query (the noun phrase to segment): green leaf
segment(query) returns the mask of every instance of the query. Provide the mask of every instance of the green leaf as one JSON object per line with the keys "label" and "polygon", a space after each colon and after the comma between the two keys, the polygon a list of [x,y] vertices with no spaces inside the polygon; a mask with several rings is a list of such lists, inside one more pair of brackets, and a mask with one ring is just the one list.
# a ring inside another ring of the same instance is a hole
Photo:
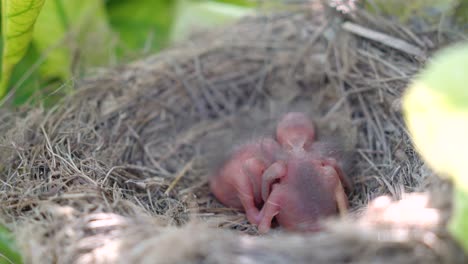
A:
{"label": "green leaf", "polygon": [[468,147],[468,104],[468,90],[466,86],[468,82],[468,44],[452,46],[438,53],[412,83],[407,90],[403,100],[403,104],[406,122],[415,144],[423,158],[435,169],[440,173],[450,176],[460,187],[468,191],[468,163],[466,159]]}
{"label": "green leaf", "polygon": [[2,67],[2,74],[0,84],[0,98],[2,98],[6,93],[13,68],[21,59],[26,53],[32,37],[34,25],[44,3],[44,0],[2,0],[2,36],[3,44]]}
{"label": "green leaf", "polygon": [[34,36],[34,44],[38,51],[44,56],[46,56],[45,62],[41,65],[40,70],[42,76],[50,76],[59,77],[65,79],[70,76],[70,56],[69,51],[65,44],[59,42],[63,39],[68,26],[68,20],[65,14],[61,1],[49,0],[45,4],[43,10],[38,19],[36,26],[36,33]]}
{"label": "green leaf", "polygon": [[456,240],[460,242],[465,251],[468,252],[468,196],[467,192],[463,190],[456,189],[454,190],[453,199],[454,204],[453,206],[452,215],[448,227],[450,233],[454,236]]}
{"label": "green leaf", "polygon": [[414,18],[423,19],[433,24],[435,23],[439,23],[442,15],[452,15],[456,6],[461,0],[414,0],[410,1],[404,0],[394,0],[390,1],[386,0],[367,0],[365,4],[367,10],[381,14],[394,16],[400,19],[400,21],[405,23]]}
{"label": "green leaf", "polygon": [[428,87],[432,92],[437,93],[443,101],[446,107],[453,107],[455,110],[460,111],[468,109],[468,90],[466,86],[468,79],[468,42],[464,44],[453,45],[438,53],[436,57],[430,61],[426,69],[420,74],[418,79]]}
{"label": "green leaf", "polygon": [[468,43],[453,45],[436,54],[426,67],[409,86],[403,97],[403,107],[405,120],[417,150],[426,162],[436,171],[440,174],[449,177],[455,184],[454,206],[455,206],[449,227],[450,232],[457,238],[468,253],[468,250],[468,148]]}
{"label": "green leaf", "polygon": [[72,74],[72,70],[76,70],[77,64],[83,69],[89,66],[108,64],[108,62],[114,54],[112,46],[112,33],[108,24],[105,6],[102,0],[50,0],[45,3],[43,10],[38,19],[36,26],[36,32],[34,36],[34,43],[39,52],[47,58],[40,69],[41,75],[47,78],[59,78],[63,80],[68,80]]}
{"label": "green leaf", "polygon": [[252,7],[256,6],[258,4],[254,1],[248,0],[215,0],[215,2],[223,3],[228,4],[239,6]]}
{"label": "green leaf", "polygon": [[183,40],[196,30],[201,30],[216,27],[236,20],[246,15],[253,14],[254,10],[253,8],[231,4],[211,1],[200,1],[196,2],[187,0],[178,0],[177,4],[176,19],[175,24],[172,29],[171,38],[172,41],[179,41]]}
{"label": "green leaf", "polygon": [[128,54],[135,51],[143,52],[141,51],[153,52],[159,50],[167,44],[170,26],[173,20],[174,0],[161,0],[157,1],[151,0],[127,1],[123,0],[112,0],[107,2],[107,6],[111,27],[118,33],[120,41],[118,51],[119,56]]}
{"label": "green leaf", "polygon": [[459,5],[455,8],[455,16],[456,20],[459,24],[465,28],[465,33],[467,32],[468,18],[468,1],[460,1]]}
{"label": "green leaf", "polygon": [[21,256],[17,250],[13,240],[12,239],[11,234],[7,229],[0,225],[0,264],[9,264],[13,263],[18,264],[22,263]]}
{"label": "green leaf", "polygon": [[31,98],[33,94],[40,90],[41,86],[40,77],[38,71],[32,68],[37,62],[39,58],[36,50],[34,47],[30,47],[27,52],[23,58],[15,67],[12,73],[10,82],[12,87],[18,86],[14,94],[13,103],[15,105],[20,105],[26,102]]}

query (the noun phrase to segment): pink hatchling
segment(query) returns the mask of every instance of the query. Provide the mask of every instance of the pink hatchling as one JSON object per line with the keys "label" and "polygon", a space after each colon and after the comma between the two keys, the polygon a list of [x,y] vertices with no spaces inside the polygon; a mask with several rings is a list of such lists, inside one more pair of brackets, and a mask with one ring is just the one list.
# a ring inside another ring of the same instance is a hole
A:
{"label": "pink hatchling", "polygon": [[210,188],[214,195],[225,205],[244,210],[249,221],[253,224],[257,224],[260,220],[259,215],[259,209],[263,204],[260,189],[262,185],[262,176],[267,167],[275,161],[278,154],[282,152],[281,148],[276,141],[270,138],[262,138],[250,143],[240,146],[215,174],[210,177]]}
{"label": "pink hatchling", "polygon": [[343,185],[350,189],[351,185],[332,154],[334,148],[322,143],[315,142],[315,131],[312,123],[303,113],[292,112],[285,115],[277,125],[276,136],[277,141],[271,138],[263,138],[251,143],[246,144],[237,149],[230,158],[210,179],[210,187],[215,196],[224,204],[235,208],[244,209],[248,219],[251,223],[257,225],[260,233],[266,233],[270,228],[274,217],[280,225],[289,230],[306,230],[313,231],[319,229],[318,221],[320,218],[336,214],[340,206],[347,207],[347,199]]}
{"label": "pink hatchling", "polygon": [[280,121],[277,127],[277,139],[279,143],[287,153],[285,160],[280,160],[269,166],[262,176],[262,197],[264,204],[260,212],[258,228],[260,233],[266,233],[270,228],[272,220],[276,218],[277,222],[286,229],[297,231],[316,231],[320,229],[318,219],[336,214],[341,205],[344,210],[348,205],[347,197],[344,191],[343,185],[350,189],[351,184],[341,169],[336,159],[325,155],[334,151],[331,146],[324,143],[314,143],[314,130],[313,125],[303,113],[292,112],[285,115]]}

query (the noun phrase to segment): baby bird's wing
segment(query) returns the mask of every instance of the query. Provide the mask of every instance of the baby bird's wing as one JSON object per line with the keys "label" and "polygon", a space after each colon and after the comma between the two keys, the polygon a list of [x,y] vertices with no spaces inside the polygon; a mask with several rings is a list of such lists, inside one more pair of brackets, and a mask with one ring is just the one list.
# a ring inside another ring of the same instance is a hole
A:
{"label": "baby bird's wing", "polygon": [[335,168],[344,186],[349,190],[353,190],[353,185],[351,180],[349,177],[349,173],[352,169],[353,164],[354,151],[348,150],[343,147],[338,141],[318,141],[313,144],[311,149],[310,154],[313,159],[320,159],[326,162]]}

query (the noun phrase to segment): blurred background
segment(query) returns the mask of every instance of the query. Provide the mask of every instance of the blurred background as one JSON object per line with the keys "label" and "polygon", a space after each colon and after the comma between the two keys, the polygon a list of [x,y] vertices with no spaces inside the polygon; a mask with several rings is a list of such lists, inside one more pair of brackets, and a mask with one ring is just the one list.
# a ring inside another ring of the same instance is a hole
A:
{"label": "blurred background", "polygon": [[[318,1],[306,0],[44,0],[30,0],[18,3],[44,2],[33,28],[32,39],[25,55],[14,68],[11,78],[8,82],[9,100],[15,107],[26,102],[52,105],[62,96],[72,91],[74,80],[91,75],[99,70],[121,64],[156,53],[174,43],[184,41],[192,32],[224,25],[246,15],[253,14],[260,11],[264,12],[300,8]],[[417,0],[409,3],[405,0],[325,0],[333,7],[342,12],[347,12],[359,5],[383,15],[395,15],[404,20],[416,19],[418,24],[421,17],[435,18],[435,24],[440,25],[441,18],[452,12],[463,14],[463,18],[468,20],[468,1],[456,0]],[[4,50],[3,44],[0,40],[0,50]],[[16,43],[9,46],[15,49]]]}
{"label": "blurred background", "polygon": [[73,87],[73,80],[96,71],[101,67],[110,67],[155,53],[175,42],[184,40],[193,31],[222,25],[253,12],[266,1],[245,0],[99,0],[46,0],[34,26],[33,39],[24,58],[15,67],[9,84],[14,106],[35,101],[50,105]]}

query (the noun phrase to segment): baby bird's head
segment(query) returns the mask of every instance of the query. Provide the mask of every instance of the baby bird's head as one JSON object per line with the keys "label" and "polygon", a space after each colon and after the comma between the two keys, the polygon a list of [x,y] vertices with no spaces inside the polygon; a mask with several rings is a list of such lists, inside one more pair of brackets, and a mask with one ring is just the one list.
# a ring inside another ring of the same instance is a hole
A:
{"label": "baby bird's head", "polygon": [[277,140],[283,148],[294,152],[308,150],[311,146],[315,138],[315,131],[312,123],[305,114],[298,112],[290,112],[283,116],[277,126],[276,133]]}

